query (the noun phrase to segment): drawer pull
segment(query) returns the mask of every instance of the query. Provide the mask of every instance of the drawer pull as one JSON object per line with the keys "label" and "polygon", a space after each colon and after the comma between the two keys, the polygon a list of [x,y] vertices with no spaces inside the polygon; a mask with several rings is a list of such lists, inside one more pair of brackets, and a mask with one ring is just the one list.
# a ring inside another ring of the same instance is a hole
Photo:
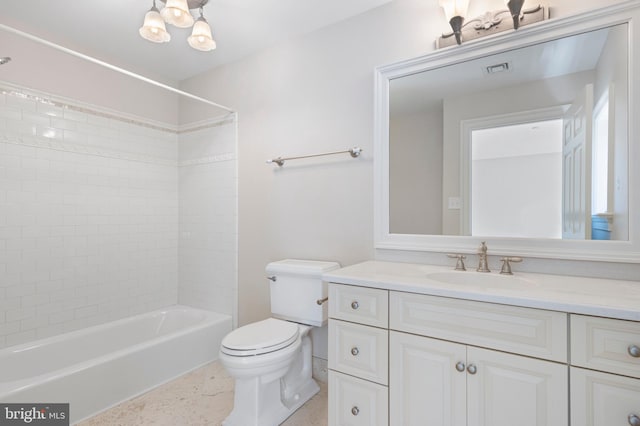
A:
{"label": "drawer pull", "polygon": [[467,368],[468,373],[473,375],[477,373],[477,368],[474,364],[470,364]]}
{"label": "drawer pull", "polygon": [[353,310],[357,310],[359,308],[359,304],[358,301],[352,301],[351,303],[351,307]]}
{"label": "drawer pull", "polygon": [[359,354],[359,350],[358,347],[354,347],[350,349],[352,350],[350,351],[353,356],[357,356]]}
{"label": "drawer pull", "polygon": [[351,412],[353,416],[357,416],[359,413],[359,408],[357,406],[353,406],[355,407],[352,407]]}
{"label": "drawer pull", "polygon": [[630,414],[628,417],[628,422],[630,426],[640,426],[640,417],[634,414]]}
{"label": "drawer pull", "polygon": [[465,370],[465,364],[462,362],[458,362],[455,367],[458,372],[464,372]]}
{"label": "drawer pull", "polygon": [[[636,345],[631,345],[628,347],[628,351],[629,355],[635,358],[640,358],[640,348]],[[640,426],[640,423],[638,423],[638,426]],[[637,415],[636,418],[638,418]]]}

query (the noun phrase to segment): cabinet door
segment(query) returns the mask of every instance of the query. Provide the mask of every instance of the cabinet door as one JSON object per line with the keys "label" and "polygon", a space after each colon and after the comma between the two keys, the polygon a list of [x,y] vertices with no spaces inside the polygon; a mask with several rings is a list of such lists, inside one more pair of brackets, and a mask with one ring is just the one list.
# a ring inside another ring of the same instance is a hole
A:
{"label": "cabinet door", "polygon": [[[391,331],[390,336],[390,347],[389,408],[391,423],[395,425],[410,426],[466,426],[466,386],[465,369],[466,349],[464,345]],[[462,370],[458,372],[456,365]]]}
{"label": "cabinet door", "polygon": [[468,426],[568,426],[568,367],[562,364],[472,347],[467,348],[467,392]]}
{"label": "cabinet door", "polygon": [[571,426],[608,426],[619,425],[624,426],[640,424],[640,379],[636,379],[572,367],[571,372]]}

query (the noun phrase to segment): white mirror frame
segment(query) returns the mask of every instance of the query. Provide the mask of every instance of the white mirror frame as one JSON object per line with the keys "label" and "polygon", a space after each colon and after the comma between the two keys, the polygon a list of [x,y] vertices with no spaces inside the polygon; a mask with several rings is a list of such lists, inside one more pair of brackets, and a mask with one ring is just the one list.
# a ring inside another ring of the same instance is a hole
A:
{"label": "white mirror frame", "polygon": [[[374,241],[376,249],[469,253],[474,253],[480,241],[485,239],[494,255],[511,255],[542,258],[640,263],[640,119],[636,111],[636,102],[640,100],[640,35],[634,41],[634,34],[640,34],[640,8],[638,0],[629,0],[618,4],[568,17],[548,20],[522,28],[438,51],[419,57],[375,68],[374,141]],[[407,234],[393,234],[389,232],[389,82],[393,79],[505,51],[519,48],[610,26],[628,23],[629,128],[628,135],[629,187],[634,190],[629,192],[629,241],[606,241],[514,238]]]}

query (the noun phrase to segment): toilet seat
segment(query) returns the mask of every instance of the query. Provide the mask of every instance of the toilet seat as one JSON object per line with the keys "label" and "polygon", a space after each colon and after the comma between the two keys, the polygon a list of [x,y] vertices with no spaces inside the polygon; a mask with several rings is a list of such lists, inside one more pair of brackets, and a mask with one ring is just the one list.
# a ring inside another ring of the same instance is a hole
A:
{"label": "toilet seat", "polygon": [[272,318],[243,326],[231,332],[222,341],[221,348],[221,352],[228,355],[242,357],[259,355],[273,352],[289,346],[297,340],[299,335],[299,329],[297,324]]}

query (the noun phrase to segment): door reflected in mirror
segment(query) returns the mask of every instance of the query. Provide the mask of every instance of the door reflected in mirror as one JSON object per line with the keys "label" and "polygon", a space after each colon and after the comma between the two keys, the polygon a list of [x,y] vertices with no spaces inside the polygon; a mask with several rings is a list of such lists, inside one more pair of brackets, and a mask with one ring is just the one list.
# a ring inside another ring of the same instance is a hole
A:
{"label": "door reflected in mirror", "polygon": [[389,83],[389,234],[406,234],[628,241],[629,237],[628,132],[628,24],[614,26],[441,67],[393,79]]}

